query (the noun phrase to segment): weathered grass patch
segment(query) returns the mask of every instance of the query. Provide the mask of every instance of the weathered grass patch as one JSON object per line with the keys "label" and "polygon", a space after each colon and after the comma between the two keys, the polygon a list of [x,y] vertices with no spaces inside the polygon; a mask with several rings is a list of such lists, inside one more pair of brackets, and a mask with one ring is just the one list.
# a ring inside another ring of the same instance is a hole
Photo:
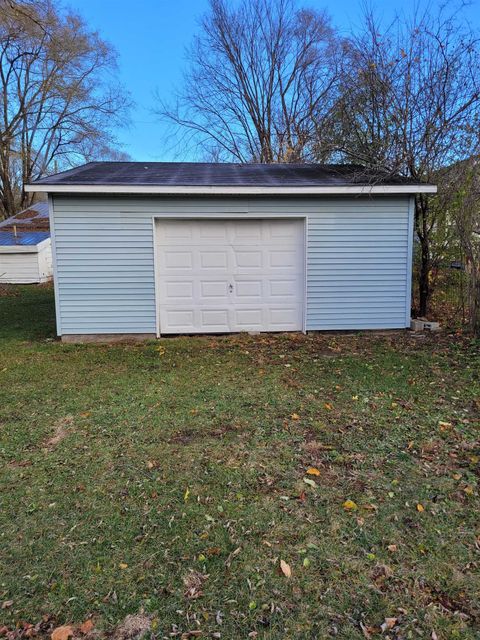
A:
{"label": "weathered grass patch", "polygon": [[[47,288],[20,288],[21,296],[0,297],[0,501],[0,602],[14,600],[12,605],[0,611],[0,621],[11,628],[19,619],[35,622],[46,613],[60,622],[80,622],[92,613],[105,629],[142,609],[155,617],[158,638],[200,629],[205,637],[244,638],[254,631],[258,638],[361,638],[378,633],[386,617],[398,621],[383,637],[467,638],[477,638],[480,610],[478,487],[479,344],[459,336],[433,336],[422,340],[406,334],[176,338],[141,345],[79,346],[53,342],[53,296]],[[287,579],[279,569],[280,558],[290,565],[293,577]],[[358,508],[347,511],[342,506],[351,499]],[[305,475],[313,465],[321,475]]]}

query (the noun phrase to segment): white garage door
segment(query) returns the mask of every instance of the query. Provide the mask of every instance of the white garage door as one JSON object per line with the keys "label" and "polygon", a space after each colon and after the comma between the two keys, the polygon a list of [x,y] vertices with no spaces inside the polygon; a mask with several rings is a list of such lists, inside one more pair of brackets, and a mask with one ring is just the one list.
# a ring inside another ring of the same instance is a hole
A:
{"label": "white garage door", "polygon": [[267,220],[158,220],[156,228],[157,276],[160,328],[161,334],[184,333],[202,333],[252,331],[287,331],[302,330],[304,298],[304,220],[276,219]]}

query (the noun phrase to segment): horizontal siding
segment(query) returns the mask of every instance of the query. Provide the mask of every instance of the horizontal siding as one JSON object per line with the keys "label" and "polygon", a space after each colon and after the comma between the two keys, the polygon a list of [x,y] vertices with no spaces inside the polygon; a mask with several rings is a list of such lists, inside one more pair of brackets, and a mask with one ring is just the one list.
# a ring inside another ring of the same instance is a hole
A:
{"label": "horizontal siding", "polygon": [[311,330],[397,328],[406,325],[406,311],[409,307],[407,273],[409,220],[408,197],[376,197],[242,198],[106,197],[54,196],[54,213],[60,329],[66,334],[109,333],[154,333],[156,329],[155,286],[152,217],[224,217],[253,218],[305,216],[308,220],[306,329]]}
{"label": "horizontal siding", "polygon": [[18,253],[0,253],[0,283],[21,284],[28,284],[40,282],[41,278],[39,271],[38,252],[20,252]]}

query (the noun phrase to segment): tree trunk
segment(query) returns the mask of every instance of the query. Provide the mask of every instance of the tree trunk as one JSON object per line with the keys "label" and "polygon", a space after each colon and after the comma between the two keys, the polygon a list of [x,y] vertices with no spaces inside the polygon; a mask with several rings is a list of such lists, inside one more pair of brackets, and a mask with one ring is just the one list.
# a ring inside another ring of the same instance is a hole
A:
{"label": "tree trunk", "polygon": [[430,232],[428,222],[428,200],[423,196],[417,196],[415,200],[415,227],[420,243],[421,248],[420,259],[420,266],[418,275],[419,293],[419,301],[418,316],[427,316],[431,293],[430,279],[431,269]]}
{"label": "tree trunk", "polygon": [[470,300],[471,312],[471,324],[472,330],[475,336],[480,337],[480,279],[479,274],[475,273],[476,274],[471,273],[471,296]]}
{"label": "tree trunk", "polygon": [[429,304],[431,294],[430,279],[431,265],[429,245],[428,239],[420,239],[421,245],[421,261],[418,278],[419,288],[419,316],[427,316]]}

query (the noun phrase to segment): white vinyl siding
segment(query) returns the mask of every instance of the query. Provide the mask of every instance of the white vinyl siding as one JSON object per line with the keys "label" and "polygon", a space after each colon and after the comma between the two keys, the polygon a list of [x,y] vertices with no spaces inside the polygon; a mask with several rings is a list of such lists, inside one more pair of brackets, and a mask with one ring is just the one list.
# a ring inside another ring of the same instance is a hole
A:
{"label": "white vinyl siding", "polygon": [[33,247],[22,246],[18,249],[10,246],[4,246],[0,247],[0,283],[19,284],[25,284],[42,283],[48,281],[52,276],[52,268],[51,245],[50,240],[44,242],[39,246],[31,246]]}
{"label": "white vinyl siding", "polygon": [[157,333],[154,252],[154,218],[252,218],[299,217],[307,220],[306,276],[306,330],[334,329],[399,328],[409,325],[409,237],[411,233],[408,196],[340,197],[331,196],[260,198],[133,196],[80,196],[54,195],[53,199],[59,334]]}

